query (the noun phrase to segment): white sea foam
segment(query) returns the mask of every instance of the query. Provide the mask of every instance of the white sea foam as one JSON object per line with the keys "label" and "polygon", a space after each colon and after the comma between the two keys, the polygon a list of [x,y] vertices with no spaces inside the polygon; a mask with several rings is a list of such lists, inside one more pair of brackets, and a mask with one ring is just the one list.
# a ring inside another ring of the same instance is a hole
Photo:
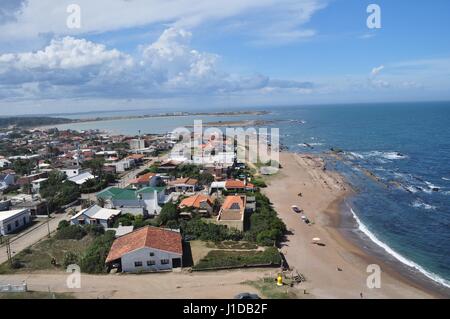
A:
{"label": "white sea foam", "polygon": [[384,250],[389,254],[404,264],[419,271],[427,277],[436,282],[446,287],[450,288],[450,282],[444,279],[433,273],[426,270],[421,266],[399,254],[386,244],[377,238],[359,219],[352,208],[350,208],[352,214],[358,225],[358,229],[363,233],[373,242]]}
{"label": "white sea foam", "polygon": [[414,201],[413,200],[412,207],[419,208],[427,210],[435,210],[436,208],[435,206],[428,204],[419,199],[418,199]]}
{"label": "white sea foam", "polygon": [[450,181],[450,178],[444,177],[442,177],[442,180],[449,181]]}

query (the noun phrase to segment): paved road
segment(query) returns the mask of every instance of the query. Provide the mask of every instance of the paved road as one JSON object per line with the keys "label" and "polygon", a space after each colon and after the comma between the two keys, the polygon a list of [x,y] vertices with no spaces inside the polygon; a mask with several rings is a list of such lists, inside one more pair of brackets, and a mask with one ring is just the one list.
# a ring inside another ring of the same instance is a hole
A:
{"label": "paved road", "polygon": [[[32,245],[48,235],[48,227],[46,221],[31,230],[24,230],[24,234],[12,239],[11,243],[11,247],[12,255],[15,255],[24,249]],[[68,214],[60,214],[50,220],[49,224],[51,232],[55,231],[57,227],[59,222],[64,219],[68,221],[69,217]],[[7,261],[6,246],[0,246],[0,263]]]}

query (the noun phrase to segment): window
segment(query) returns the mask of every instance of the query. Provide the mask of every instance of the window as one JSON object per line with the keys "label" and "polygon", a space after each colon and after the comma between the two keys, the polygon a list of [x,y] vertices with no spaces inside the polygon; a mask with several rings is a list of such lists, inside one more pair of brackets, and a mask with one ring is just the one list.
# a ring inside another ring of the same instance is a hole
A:
{"label": "window", "polygon": [[161,259],[161,261],[160,261],[162,265],[165,265],[170,263],[169,259]]}
{"label": "window", "polygon": [[26,224],[27,223],[26,218],[27,217],[23,217],[23,224]]}
{"label": "window", "polygon": [[136,261],[135,263],[134,261],[134,266],[137,267],[142,267],[143,263],[142,265],[142,261]]}
{"label": "window", "polygon": [[8,224],[7,226],[7,230],[10,231],[11,231],[11,224]]}
{"label": "window", "polygon": [[19,227],[19,221],[17,220],[15,220],[15,227]]}
{"label": "window", "polygon": [[150,257],[152,257],[154,256],[154,252],[150,252],[149,256],[150,254]]}
{"label": "window", "polygon": [[148,260],[147,262],[147,266],[154,266],[156,264],[154,260]]}

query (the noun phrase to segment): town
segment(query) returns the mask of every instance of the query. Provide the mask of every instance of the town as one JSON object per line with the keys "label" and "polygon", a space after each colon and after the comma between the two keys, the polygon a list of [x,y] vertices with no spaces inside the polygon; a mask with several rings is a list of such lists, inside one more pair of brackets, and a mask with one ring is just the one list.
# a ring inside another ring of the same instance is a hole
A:
{"label": "town", "polygon": [[140,273],[187,270],[191,271],[214,270],[255,267],[282,268],[283,259],[276,246],[286,233],[286,226],[277,215],[268,198],[259,191],[265,187],[263,166],[238,161],[236,154],[239,146],[223,140],[224,144],[217,152],[218,141],[211,137],[201,142],[201,163],[179,137],[172,134],[152,134],[132,136],[114,135],[98,131],[60,131],[56,129],[22,129],[15,127],[2,132],[0,138],[0,177],[2,197],[0,204],[0,273],[9,273],[39,270],[64,270],[71,265],[79,265],[82,273]]}

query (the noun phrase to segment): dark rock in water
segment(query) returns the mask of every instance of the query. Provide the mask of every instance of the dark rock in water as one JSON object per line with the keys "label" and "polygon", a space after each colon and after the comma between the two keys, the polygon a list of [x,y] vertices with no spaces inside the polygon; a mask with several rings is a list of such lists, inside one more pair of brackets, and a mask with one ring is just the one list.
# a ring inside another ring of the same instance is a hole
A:
{"label": "dark rock in water", "polygon": [[330,150],[332,151],[330,152],[337,153],[343,153],[343,150],[341,149],[332,147]]}
{"label": "dark rock in water", "polygon": [[440,190],[441,189],[435,187],[431,189],[433,192],[439,192]]}

